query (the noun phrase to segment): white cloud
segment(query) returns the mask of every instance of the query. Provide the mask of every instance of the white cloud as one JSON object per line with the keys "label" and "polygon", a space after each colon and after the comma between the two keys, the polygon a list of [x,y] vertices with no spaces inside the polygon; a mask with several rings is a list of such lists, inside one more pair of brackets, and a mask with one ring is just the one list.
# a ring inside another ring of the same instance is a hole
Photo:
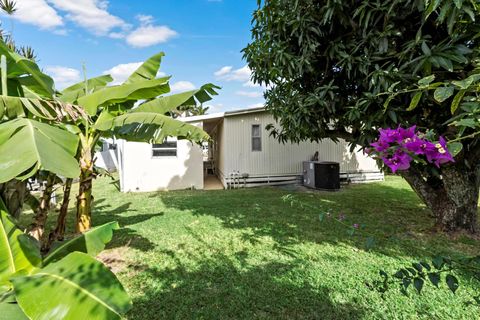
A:
{"label": "white cloud", "polygon": [[252,98],[258,98],[263,96],[263,93],[261,92],[243,91],[237,91],[236,94],[237,95]]}
{"label": "white cloud", "polygon": [[153,24],[154,20],[154,17],[150,15],[146,15],[140,14],[136,16],[136,19],[143,25],[149,25]]}
{"label": "white cloud", "polygon": [[81,81],[81,74],[79,70],[67,67],[61,66],[49,66],[45,68],[45,72],[51,76],[55,80],[55,84],[56,88],[60,90],[72,85]]}
{"label": "white cloud", "polygon": [[197,87],[192,83],[188,81],[179,81],[175,83],[173,83],[170,87],[172,92],[179,92],[193,90]]}
{"label": "white cloud", "polygon": [[235,69],[235,71],[232,66],[227,66],[223,67],[214,73],[218,80],[232,81],[249,82],[251,77],[251,71],[250,69],[247,65],[239,69]]}
{"label": "white cloud", "polygon": [[64,26],[63,18],[57,13],[55,9],[50,6],[45,0],[22,0],[16,2],[17,11],[13,15],[14,19],[18,20],[24,23],[31,24],[39,27],[42,29],[53,29]]}
{"label": "white cloud", "polygon": [[17,2],[17,11],[14,15],[14,19],[37,26],[42,29],[52,30],[56,34],[64,35],[68,32],[65,28],[65,22],[68,20],[97,36],[107,36],[113,39],[125,39],[126,43],[133,47],[142,48],[166,42],[179,34],[169,27],[164,25],[154,25],[154,17],[150,15],[145,15],[141,14],[136,16],[140,26],[132,30],[132,26],[119,17],[112,14],[108,11],[109,2],[105,0],[22,0]]}
{"label": "white cloud", "polygon": [[223,67],[214,73],[214,75],[218,78],[220,78],[229,74],[233,68],[232,66],[226,66],[224,67]]}
{"label": "white cloud", "polygon": [[120,32],[110,32],[108,36],[113,39],[121,39],[125,38],[125,34],[124,34]]}
{"label": "white cloud", "polygon": [[[112,85],[117,85],[122,83],[137,69],[141,66],[143,62],[135,62],[131,63],[119,64],[110,69],[103,72],[103,74],[110,74],[114,80],[111,84]],[[157,74],[157,77],[161,77],[165,76],[165,73],[159,71]]]}
{"label": "white cloud", "polygon": [[178,33],[167,26],[162,26],[144,25],[132,31],[126,38],[126,42],[130,45],[137,48],[141,48],[150,46],[166,42],[172,38],[178,35]]}
{"label": "white cloud", "polygon": [[130,26],[120,18],[109,13],[108,10],[108,1],[100,0],[46,0],[50,3],[58,10],[66,12],[66,18],[72,21],[78,25],[86,29],[90,32],[96,35],[107,35],[112,30],[116,28],[120,28],[124,30],[128,29]]}
{"label": "white cloud", "polygon": [[141,66],[142,62],[132,62],[134,63],[130,63],[120,64],[115,66],[110,69],[103,72],[103,74],[110,74],[114,80],[111,84],[114,85],[120,84],[124,82],[137,68]]}

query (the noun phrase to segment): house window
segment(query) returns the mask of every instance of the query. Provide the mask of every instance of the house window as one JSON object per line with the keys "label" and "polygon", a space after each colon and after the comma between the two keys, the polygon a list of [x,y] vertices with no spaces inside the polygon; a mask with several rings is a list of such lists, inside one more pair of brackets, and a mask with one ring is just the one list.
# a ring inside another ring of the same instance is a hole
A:
{"label": "house window", "polygon": [[153,144],[152,147],[152,155],[154,158],[157,157],[176,157],[177,155],[177,141],[165,141],[164,143],[160,144]]}
{"label": "house window", "polygon": [[255,124],[253,125],[252,126],[252,151],[262,151],[261,125]]}

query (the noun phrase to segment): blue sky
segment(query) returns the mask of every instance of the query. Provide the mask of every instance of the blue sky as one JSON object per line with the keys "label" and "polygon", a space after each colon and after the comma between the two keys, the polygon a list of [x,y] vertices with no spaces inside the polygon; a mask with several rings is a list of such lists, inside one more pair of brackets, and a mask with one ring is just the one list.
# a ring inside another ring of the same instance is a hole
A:
{"label": "blue sky", "polygon": [[[242,58],[241,50],[250,41],[250,27],[251,15],[256,7],[256,0],[140,0],[136,1],[118,0],[17,0],[18,9],[13,18],[13,35],[18,44],[32,46],[36,51],[41,67],[54,78],[60,88],[79,81],[82,77],[82,63],[86,64],[88,77],[96,76],[107,72],[112,74],[117,81],[124,79],[143,60],[160,51],[164,51],[166,56],[162,64],[162,72],[173,76],[171,83],[173,91],[188,90],[208,82],[212,82],[222,87],[220,94],[210,103],[213,112],[256,106],[263,104],[262,88],[249,82],[250,72]],[[7,17],[1,16],[2,24],[7,31],[11,31],[11,23]]]}

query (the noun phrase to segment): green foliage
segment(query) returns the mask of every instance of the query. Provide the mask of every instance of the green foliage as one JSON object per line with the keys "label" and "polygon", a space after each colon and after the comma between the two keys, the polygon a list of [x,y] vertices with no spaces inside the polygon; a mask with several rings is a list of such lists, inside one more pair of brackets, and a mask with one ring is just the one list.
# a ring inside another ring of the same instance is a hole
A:
{"label": "green foliage", "polygon": [[81,119],[85,120],[87,116],[83,110],[79,107],[53,100],[53,80],[47,75],[41,72],[37,64],[33,61],[21,56],[12,50],[0,40],[0,55],[2,55],[2,86],[3,90],[0,96],[0,161],[2,168],[0,175],[0,183],[8,181],[14,178],[25,179],[32,176],[40,170],[46,170],[65,177],[77,177],[79,172],[78,163],[75,159],[78,143],[78,138],[65,130],[60,124],[64,122]]}
{"label": "green foliage", "polygon": [[[0,124],[0,162],[5,168],[0,171],[0,182],[5,182],[14,178],[25,179],[30,177],[37,172],[40,168],[56,173],[65,177],[73,178],[79,176],[79,170],[78,163],[75,159],[78,145],[78,137],[73,134],[59,128],[27,118],[20,118]],[[11,156],[15,153],[15,157]]]}
{"label": "green foliage", "polygon": [[121,315],[127,312],[131,306],[130,299],[112,272],[93,257],[79,252],[73,252],[58,262],[52,263],[41,269],[35,270],[27,276],[14,276],[10,279],[13,285],[17,302],[27,316],[34,319],[50,319],[54,320],[71,319],[122,319]]}
{"label": "green foliage", "polygon": [[[109,76],[97,77],[74,85],[62,91],[59,99],[64,102],[78,104],[85,108],[92,120],[93,125],[86,127],[81,122],[77,123],[83,135],[88,136],[92,134],[103,136],[114,136],[132,141],[159,141],[168,136],[176,136],[196,141],[206,140],[208,136],[199,128],[171,118],[171,115],[184,106],[193,106],[211,100],[219,87],[212,84],[206,84],[199,89],[172,95],[162,95],[170,92],[169,81],[170,77],[156,78],[164,53],[159,53],[147,59],[123,84],[111,86],[106,85],[113,79]],[[142,100],[146,101],[134,107],[135,103]],[[86,129],[95,130],[87,133]]]}
{"label": "green foliage", "polygon": [[118,230],[120,228],[117,222],[115,221],[94,228],[62,244],[55,248],[47,255],[43,261],[44,265],[60,260],[70,253],[75,251],[87,253],[89,255],[93,257],[97,256],[100,252],[104,250],[106,244],[108,244],[112,239],[114,230]]}
{"label": "green foliage", "polygon": [[98,227],[83,235],[73,239],[56,249],[51,255],[42,261],[39,247],[34,241],[18,229],[10,219],[4,205],[0,202],[0,310],[2,317],[6,316],[10,319],[86,319],[121,319],[123,314],[131,308],[131,301],[121,284],[110,270],[92,256],[100,252],[111,239],[113,230],[119,228],[116,222]]}
{"label": "green foliage", "polygon": [[[7,277],[21,270],[31,271],[35,267],[41,265],[41,259],[39,251],[35,251],[36,245],[32,239],[16,228],[15,224],[11,221],[6,208],[2,200],[0,199],[0,272],[0,286],[5,285],[5,281]],[[1,288],[0,293],[2,293]]]}
{"label": "green foliage", "polygon": [[462,272],[471,275],[480,282],[480,256],[464,258],[458,258],[454,259],[442,256],[437,256],[431,260],[431,264],[424,261],[411,263],[411,267],[401,268],[392,275],[388,275],[385,271],[381,270],[379,273],[382,279],[375,281],[371,284],[367,282],[367,286],[383,294],[390,289],[392,284],[398,284],[402,293],[407,296],[409,287],[413,284],[413,288],[420,294],[426,282],[430,284],[435,288],[439,289],[443,288],[442,283],[453,293],[456,293],[460,286],[459,280],[455,274]]}
{"label": "green foliage", "polygon": [[54,92],[53,87],[53,79],[42,72],[36,63],[31,60],[24,57],[13,51],[2,41],[0,41],[0,55],[5,55],[7,58],[7,66],[9,81],[13,81],[25,86],[32,91],[46,98],[52,98]]}
{"label": "green foliage", "polygon": [[[457,88],[464,89],[476,80],[471,74],[478,66],[480,56],[479,31],[480,8],[477,2],[458,0],[454,5],[448,0],[425,1],[421,0],[351,1],[347,0],[331,1],[314,1],[267,0],[258,2],[258,8],[253,15],[252,41],[244,50],[244,55],[252,71],[253,81],[270,85],[266,93],[266,106],[279,121],[281,128],[272,128],[272,133],[281,140],[317,140],[330,137],[347,139],[351,143],[366,147],[378,134],[378,128],[415,125],[421,128],[432,129],[438,134],[451,138],[457,134],[446,123],[456,111],[463,94],[453,96]],[[411,96],[398,93],[416,86],[423,89]],[[480,144],[471,139],[462,142],[468,149],[477,148]]]}
{"label": "green foliage", "polygon": [[132,83],[124,84],[117,86],[104,87],[90,94],[80,97],[77,101],[80,106],[84,107],[87,112],[92,116],[96,115],[100,106],[104,105],[106,106],[114,104],[119,104],[128,101],[135,101],[145,99],[151,99],[163,94],[168,93],[170,90],[168,83],[168,77],[163,78],[139,81]]}

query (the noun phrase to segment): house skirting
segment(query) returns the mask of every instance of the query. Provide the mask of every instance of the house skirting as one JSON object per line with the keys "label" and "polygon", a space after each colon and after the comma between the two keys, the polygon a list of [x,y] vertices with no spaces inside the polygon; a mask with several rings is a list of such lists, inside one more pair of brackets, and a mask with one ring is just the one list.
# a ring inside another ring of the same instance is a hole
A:
{"label": "house skirting", "polygon": [[[219,178],[226,189],[235,188],[252,187],[267,186],[290,185],[292,184],[303,185],[303,175],[299,174],[273,175],[259,175],[244,177],[241,175],[230,175],[226,176],[219,172]],[[380,181],[384,181],[384,173],[376,171],[378,172],[358,172],[350,173],[348,172],[340,173],[341,182],[346,183],[362,183]]]}

